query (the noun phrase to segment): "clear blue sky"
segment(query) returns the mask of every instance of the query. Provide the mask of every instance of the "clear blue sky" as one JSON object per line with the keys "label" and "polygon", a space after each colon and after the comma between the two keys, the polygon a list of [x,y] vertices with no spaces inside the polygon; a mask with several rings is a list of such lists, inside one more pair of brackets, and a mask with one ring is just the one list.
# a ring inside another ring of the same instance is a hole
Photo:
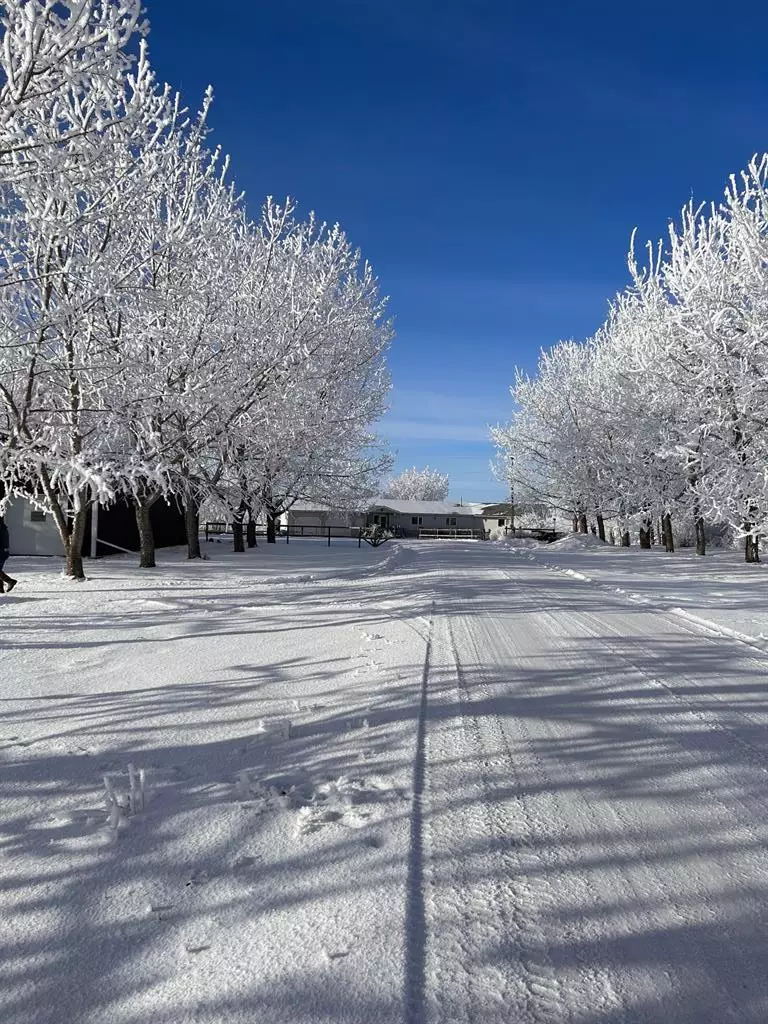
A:
{"label": "clear blue sky", "polygon": [[302,210],[342,224],[376,269],[399,332],[391,354],[394,388],[391,410],[381,427],[399,453],[398,466],[430,464],[451,474],[453,495],[476,500],[503,496],[490,475],[486,425],[507,418],[511,408],[508,392],[515,364],[532,370],[540,347],[594,332],[604,317],[607,299],[626,283],[625,259],[630,231],[637,224],[640,238],[658,237],[688,198],[719,199],[727,176],[765,147],[768,112],[768,11],[759,5],[743,8],[677,0],[644,3],[493,0],[245,0],[218,4],[196,0],[146,0],[153,29],[149,42],[157,71],[195,105],[208,82],[215,88],[214,138],[231,154],[236,177],[255,213],[264,195],[295,196]]}

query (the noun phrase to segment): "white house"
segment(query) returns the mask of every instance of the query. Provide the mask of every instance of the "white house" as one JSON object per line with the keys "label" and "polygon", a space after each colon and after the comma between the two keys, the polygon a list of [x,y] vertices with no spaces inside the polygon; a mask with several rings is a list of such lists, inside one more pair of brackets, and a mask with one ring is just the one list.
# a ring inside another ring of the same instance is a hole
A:
{"label": "white house", "polygon": [[513,514],[513,507],[507,502],[499,503],[470,503],[470,507],[477,510],[483,519],[486,536],[492,539],[504,536],[511,532],[514,523]]}
{"label": "white house", "polygon": [[467,536],[480,538],[484,537],[484,523],[482,513],[477,508],[448,501],[404,501],[393,499],[381,498],[367,510],[367,525],[381,525],[401,536],[417,538],[438,530],[442,536]]}
{"label": "white house", "polygon": [[446,501],[417,501],[380,498],[364,512],[346,512],[334,510],[319,503],[296,502],[291,509],[280,517],[282,529],[289,527],[292,535],[325,535],[329,526],[335,532],[346,535],[350,528],[379,524],[401,536],[418,537],[431,531],[438,531],[444,536],[494,537],[508,532],[512,524],[512,510],[508,503],[473,503]]}

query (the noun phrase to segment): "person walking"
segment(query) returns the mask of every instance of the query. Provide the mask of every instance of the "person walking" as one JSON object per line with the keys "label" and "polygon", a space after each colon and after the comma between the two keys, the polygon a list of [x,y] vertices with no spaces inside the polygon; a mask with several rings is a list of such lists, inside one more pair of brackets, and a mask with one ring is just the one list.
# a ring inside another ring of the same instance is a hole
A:
{"label": "person walking", "polygon": [[0,593],[5,592],[10,593],[16,585],[18,581],[7,575],[3,570],[4,565],[9,555],[10,541],[9,532],[3,517],[0,517]]}

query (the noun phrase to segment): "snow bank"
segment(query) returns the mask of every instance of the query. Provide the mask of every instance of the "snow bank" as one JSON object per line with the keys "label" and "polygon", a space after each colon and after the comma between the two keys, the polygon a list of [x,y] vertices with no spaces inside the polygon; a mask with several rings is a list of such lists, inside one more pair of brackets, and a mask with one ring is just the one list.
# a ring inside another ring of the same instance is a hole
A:
{"label": "snow bank", "polygon": [[608,545],[596,535],[590,534],[573,533],[547,546],[556,550],[582,550],[592,548],[604,548]]}
{"label": "snow bank", "polygon": [[528,550],[534,548],[539,548],[540,542],[532,538],[520,538],[505,536],[497,539],[495,542],[511,550]]}

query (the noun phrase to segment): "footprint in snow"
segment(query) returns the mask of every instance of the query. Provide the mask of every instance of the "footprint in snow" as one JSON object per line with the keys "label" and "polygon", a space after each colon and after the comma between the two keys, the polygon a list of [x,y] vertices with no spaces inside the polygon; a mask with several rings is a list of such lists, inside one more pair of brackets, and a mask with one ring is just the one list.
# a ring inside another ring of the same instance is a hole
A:
{"label": "footprint in snow", "polygon": [[335,825],[342,828],[362,829],[370,823],[373,813],[370,805],[404,798],[402,793],[389,780],[379,776],[368,779],[342,777],[328,781],[316,787],[314,794],[308,806],[300,808],[298,815],[297,832],[299,836],[314,833],[327,826]]}
{"label": "footprint in snow", "polygon": [[326,960],[332,962],[346,958],[350,954],[351,950],[347,948],[333,949],[323,948],[323,954]]}

